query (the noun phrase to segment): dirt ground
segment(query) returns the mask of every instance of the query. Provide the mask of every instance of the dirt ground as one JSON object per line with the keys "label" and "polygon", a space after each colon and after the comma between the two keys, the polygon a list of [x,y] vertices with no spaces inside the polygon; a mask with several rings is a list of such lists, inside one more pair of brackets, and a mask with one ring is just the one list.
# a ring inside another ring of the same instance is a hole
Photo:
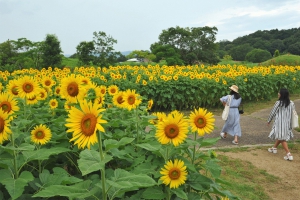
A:
{"label": "dirt ground", "polygon": [[231,158],[238,159],[251,162],[255,166],[260,169],[266,170],[266,172],[270,174],[279,178],[279,181],[276,183],[269,183],[264,186],[266,192],[272,199],[277,200],[300,200],[300,183],[299,185],[300,177],[300,172],[299,174],[300,166],[300,155],[295,151],[290,150],[295,160],[291,161],[286,161],[282,158],[285,154],[284,149],[278,149],[277,155],[267,151],[268,146],[261,149],[249,149],[249,151],[243,152],[223,152],[218,154],[226,155]]}

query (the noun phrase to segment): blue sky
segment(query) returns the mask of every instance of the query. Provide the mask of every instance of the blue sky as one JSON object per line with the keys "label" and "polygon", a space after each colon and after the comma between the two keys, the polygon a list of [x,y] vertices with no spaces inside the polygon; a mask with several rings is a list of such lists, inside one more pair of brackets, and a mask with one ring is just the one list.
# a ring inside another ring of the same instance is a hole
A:
{"label": "blue sky", "polygon": [[102,31],[111,36],[118,41],[114,46],[116,51],[149,50],[151,44],[158,41],[158,37],[162,30],[177,26],[184,27],[192,27],[215,26],[218,28],[217,41],[226,39],[231,41],[236,38],[242,36],[252,33],[258,30],[262,30],[300,28],[300,0],[253,0],[249,1],[237,0],[211,0],[207,1],[193,0],[97,0],[0,0],[0,43],[4,42],[8,39],[12,40],[16,40],[23,37],[35,42],[43,41],[47,34],[54,34],[58,37],[64,54],[72,54],[76,52],[76,46],[82,41],[92,41],[94,32]]}

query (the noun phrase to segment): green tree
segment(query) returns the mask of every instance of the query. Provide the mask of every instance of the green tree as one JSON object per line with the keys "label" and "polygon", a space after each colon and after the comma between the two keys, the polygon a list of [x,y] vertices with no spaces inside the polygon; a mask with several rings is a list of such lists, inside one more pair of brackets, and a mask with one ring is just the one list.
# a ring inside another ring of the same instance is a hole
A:
{"label": "green tree", "polygon": [[50,66],[55,67],[59,67],[61,66],[62,58],[62,54],[61,56],[62,51],[60,46],[60,42],[56,36],[52,34],[47,34],[44,42],[43,43],[41,50],[42,52],[42,58],[43,62],[42,63],[42,67],[48,67]]}
{"label": "green tree", "polygon": [[154,54],[147,50],[135,50],[133,51],[125,57],[129,58],[127,59],[133,58],[137,58],[144,61],[149,61],[147,62],[154,60],[156,56]]}
{"label": "green tree", "polygon": [[93,54],[95,55],[93,63],[95,65],[102,66],[106,66],[111,65],[117,62],[118,58],[121,57],[122,54],[119,52],[115,52],[114,49],[113,45],[117,43],[117,40],[116,40],[112,37],[106,34],[105,32],[100,31],[98,32],[94,32],[93,35],[94,35],[93,40],[95,50],[94,50]]}
{"label": "green tree", "polygon": [[271,59],[272,57],[271,53],[269,51],[260,49],[255,49],[251,50],[251,51],[247,53],[246,58],[247,61],[255,63],[258,63]]}
{"label": "green tree", "polygon": [[8,40],[7,41],[0,44],[0,62],[1,70],[6,70],[5,68],[13,66],[15,62],[14,58],[17,54],[16,50],[15,49],[12,41]]}
{"label": "green tree", "polygon": [[280,54],[279,55],[279,50],[275,50],[274,55],[274,57],[278,57]]}
{"label": "green tree", "polygon": [[[176,28],[172,27],[166,30],[163,30],[159,37],[159,42],[152,44],[150,48],[152,52],[154,53],[156,57],[160,57],[159,55],[155,54],[152,50],[156,48],[157,44],[162,46],[169,45],[172,47],[175,52],[179,54],[181,60],[186,64],[193,64],[197,62],[205,62],[213,64],[218,63],[217,52],[218,45],[214,43],[216,39],[216,35],[217,29],[216,27],[206,27],[182,28],[178,26]],[[168,50],[171,47],[167,46]],[[170,59],[174,61],[174,58]]]}
{"label": "green tree", "polygon": [[82,41],[84,42],[80,42],[80,43],[76,48],[76,54],[79,61],[79,65],[90,65],[90,64],[93,60],[95,56],[94,57],[93,53],[95,50],[94,44],[91,40],[90,42]]}
{"label": "green tree", "polygon": [[174,47],[170,45],[162,45],[158,43],[155,43],[151,45],[151,50],[156,56],[154,60],[155,62],[159,62],[163,60],[165,60],[167,63],[167,65],[183,65],[184,63],[180,58],[180,54],[177,52],[176,51]]}
{"label": "green tree", "polygon": [[252,47],[247,43],[245,44],[239,45],[232,48],[229,52],[233,59],[234,60],[240,61],[244,61],[247,54],[249,52],[254,49],[252,48],[254,47]]}
{"label": "green tree", "polygon": [[300,42],[297,42],[297,43],[290,45],[288,49],[288,52],[295,55],[300,55]]}

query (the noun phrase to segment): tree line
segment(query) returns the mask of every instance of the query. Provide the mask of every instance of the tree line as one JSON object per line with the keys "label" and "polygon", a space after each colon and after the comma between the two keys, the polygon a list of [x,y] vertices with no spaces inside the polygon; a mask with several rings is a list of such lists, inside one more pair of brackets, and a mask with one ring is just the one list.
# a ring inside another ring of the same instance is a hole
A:
{"label": "tree line", "polygon": [[281,30],[276,29],[268,30],[259,30],[251,34],[236,38],[232,41],[224,40],[217,43],[219,47],[218,52],[219,57],[222,58],[227,55],[231,56],[233,60],[241,61],[260,62],[267,60],[274,56],[276,56],[276,52],[280,54],[285,54],[289,53],[295,55],[300,55],[300,28],[291,28],[293,29]]}
{"label": "tree line", "polygon": [[[78,66],[92,65],[95,66],[108,66],[125,61],[129,58],[137,58],[142,61],[161,63],[162,60],[165,65],[190,65],[202,63],[217,64],[223,58],[228,58],[239,61],[261,62],[270,59],[272,56],[287,53],[300,55],[300,28],[294,28],[286,30],[280,30],[276,29],[268,31],[259,31],[245,36],[239,37],[232,41],[224,40],[216,43],[216,36],[218,29],[215,27],[200,27],[184,28],[177,26],[163,30],[158,37],[158,41],[150,45],[150,50],[135,50],[125,57],[121,52],[115,51],[114,46],[118,41],[112,37],[101,31],[93,33],[92,41],[82,41],[76,47],[76,53],[71,56],[78,59]],[[62,60],[63,56],[59,41],[56,35],[52,34],[47,34],[44,41],[37,42],[33,42],[25,38],[20,38],[17,40],[8,40],[0,44],[0,70],[7,70],[11,71],[16,69],[33,68],[40,69],[51,66],[54,67],[62,67]]]}

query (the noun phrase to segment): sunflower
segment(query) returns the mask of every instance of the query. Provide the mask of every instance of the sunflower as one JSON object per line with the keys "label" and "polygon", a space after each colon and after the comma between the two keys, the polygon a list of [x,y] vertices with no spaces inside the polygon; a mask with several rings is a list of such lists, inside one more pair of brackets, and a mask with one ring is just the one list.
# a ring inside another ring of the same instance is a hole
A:
{"label": "sunflower", "polygon": [[54,92],[55,95],[58,96],[60,95],[61,87],[60,86],[56,86]]}
{"label": "sunflower", "polygon": [[33,98],[39,93],[40,89],[40,88],[37,82],[33,77],[29,76],[25,76],[20,78],[17,80],[17,89],[19,97],[24,98],[30,99]]}
{"label": "sunflower", "polygon": [[45,88],[41,88],[41,89],[38,96],[38,100],[45,100],[47,98],[48,94],[47,90]]}
{"label": "sunflower", "polygon": [[37,144],[39,144],[43,145],[49,142],[52,136],[51,131],[46,125],[41,124],[36,126],[35,127],[31,132],[31,141]]}
{"label": "sunflower", "polygon": [[52,77],[47,76],[43,76],[41,79],[41,83],[43,87],[50,88],[57,83],[52,79]]}
{"label": "sunflower", "polygon": [[102,94],[105,95],[106,93],[106,86],[102,85],[99,86],[99,87]]}
{"label": "sunflower", "polygon": [[165,185],[169,185],[170,188],[177,188],[181,185],[184,184],[187,178],[187,175],[186,166],[185,166],[183,161],[176,159],[175,159],[173,163],[172,160],[170,160],[163,166],[165,167],[161,169],[160,174],[162,174],[161,178],[160,179]]}
{"label": "sunflower", "polygon": [[196,109],[191,113],[189,117],[189,121],[191,128],[193,132],[198,132],[199,137],[200,136],[203,136],[205,133],[208,134],[212,132],[214,128],[214,125],[215,119],[212,113],[211,112],[207,112],[207,110],[202,108],[197,109],[199,110]]}
{"label": "sunflower", "polygon": [[98,95],[97,96],[94,100],[95,105],[96,104],[99,104],[100,107],[103,107],[104,102],[105,98],[105,95],[101,93],[102,94]]}
{"label": "sunflower", "polygon": [[7,93],[0,93],[0,107],[3,111],[9,113],[7,114],[11,114],[14,113],[14,112],[19,110],[18,103],[16,99],[11,95]]}
{"label": "sunflower", "polygon": [[1,144],[5,141],[9,139],[8,135],[12,133],[12,132],[9,127],[11,125],[9,124],[12,118],[11,117],[10,118],[8,113],[3,111],[4,110],[0,109],[0,144]]}
{"label": "sunflower", "polygon": [[179,115],[174,116],[170,115],[168,115],[164,120],[159,122],[156,126],[157,128],[155,136],[161,144],[167,144],[172,142],[174,146],[178,146],[180,144],[186,139],[188,131],[188,122],[180,117]]}
{"label": "sunflower", "polygon": [[113,97],[113,104],[118,107],[121,108],[125,107],[124,106],[124,102],[123,95],[124,97],[124,92],[120,91],[116,93]]}
{"label": "sunflower", "polygon": [[17,83],[17,79],[12,79],[14,80],[10,80],[7,85],[6,88],[7,92],[13,96],[18,97],[18,93],[17,86],[18,88]]}
{"label": "sunflower", "polygon": [[83,99],[85,94],[85,89],[82,85],[81,76],[77,76],[74,74],[72,74],[66,77],[61,80],[61,94],[62,98],[64,98],[74,103],[76,103],[78,99],[79,100]]}
{"label": "sunflower", "polygon": [[140,105],[141,101],[142,103],[140,95],[135,93],[135,90],[131,90],[129,89],[125,92],[124,93],[124,107],[128,109],[129,110],[133,109]]}
{"label": "sunflower", "polygon": [[105,132],[104,128],[100,124],[107,123],[107,121],[102,119],[102,115],[99,114],[104,111],[106,110],[104,109],[100,109],[100,105],[98,104],[94,104],[91,102],[87,102],[86,100],[82,100],[78,103],[80,103],[80,108],[82,109],[79,109],[75,107],[71,107],[71,110],[69,110],[68,118],[66,119],[67,123],[64,125],[69,128],[66,132],[73,132],[73,138],[69,141],[75,141],[74,145],[75,144],[77,144],[79,148],[83,148],[88,147],[90,150],[90,146],[98,142],[97,136],[96,133],[98,130],[102,132]]}
{"label": "sunflower", "polygon": [[163,121],[166,117],[167,119],[167,115],[163,112],[155,112],[151,114],[157,118],[155,119],[150,120],[150,123],[153,124],[157,124],[161,121]]}
{"label": "sunflower", "polygon": [[51,109],[54,109],[58,107],[58,101],[56,99],[52,99],[49,101],[49,105]]}
{"label": "sunflower", "polygon": [[37,104],[39,100],[37,96],[33,96],[30,98],[26,99],[26,104],[28,105],[32,105]]}
{"label": "sunflower", "polygon": [[111,95],[113,95],[117,93],[119,89],[118,86],[114,85],[110,85],[108,88],[108,93]]}
{"label": "sunflower", "polygon": [[151,109],[153,105],[153,100],[151,98],[148,102],[147,106],[147,110],[151,110]]}

